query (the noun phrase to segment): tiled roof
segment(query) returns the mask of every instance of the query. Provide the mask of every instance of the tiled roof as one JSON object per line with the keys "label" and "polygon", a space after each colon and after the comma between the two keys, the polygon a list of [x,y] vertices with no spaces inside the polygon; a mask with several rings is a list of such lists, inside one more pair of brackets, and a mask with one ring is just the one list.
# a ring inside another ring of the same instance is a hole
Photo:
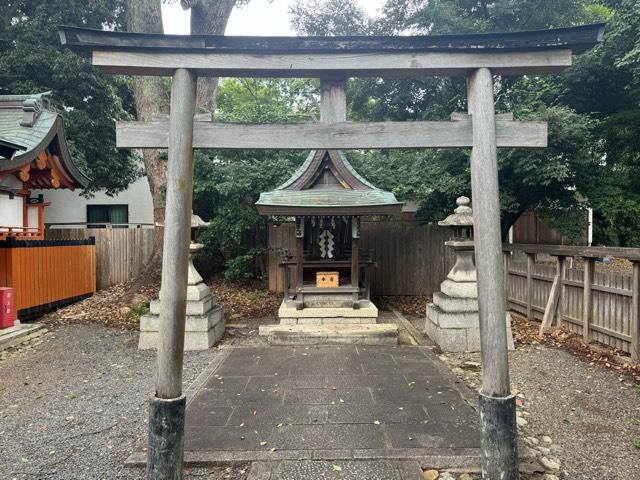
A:
{"label": "tiled roof", "polygon": [[89,180],[76,166],[70,156],[64,136],[63,122],[61,116],[51,108],[47,97],[48,93],[31,95],[0,95],[0,144],[4,147],[0,153],[0,171],[18,168],[31,162],[45,149],[53,147],[70,175],[79,186],[86,186]]}

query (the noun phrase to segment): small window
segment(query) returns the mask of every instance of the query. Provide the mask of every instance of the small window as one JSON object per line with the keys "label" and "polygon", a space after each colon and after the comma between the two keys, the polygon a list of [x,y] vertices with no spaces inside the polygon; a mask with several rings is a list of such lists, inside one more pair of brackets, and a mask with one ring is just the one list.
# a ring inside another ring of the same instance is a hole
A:
{"label": "small window", "polygon": [[105,228],[107,223],[111,224],[113,228],[128,228],[129,219],[128,214],[128,205],[87,205],[87,228]]}

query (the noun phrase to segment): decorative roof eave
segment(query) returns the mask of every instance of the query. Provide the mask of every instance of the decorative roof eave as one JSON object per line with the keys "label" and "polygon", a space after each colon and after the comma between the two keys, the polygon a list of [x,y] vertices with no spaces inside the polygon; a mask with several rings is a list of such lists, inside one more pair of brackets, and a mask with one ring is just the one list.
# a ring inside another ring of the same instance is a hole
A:
{"label": "decorative roof eave", "polygon": [[86,53],[97,50],[123,51],[128,50],[142,50],[162,52],[216,52],[257,54],[296,53],[363,53],[436,51],[459,52],[524,51],[556,49],[571,49],[575,55],[591,48],[603,38],[605,23],[599,23],[574,27],[521,32],[416,36],[346,36],[324,37],[269,37],[202,35],[166,35],[107,31],[68,26],[59,27],[59,35],[62,44],[76,51]]}
{"label": "decorative roof eave", "polygon": [[314,150],[310,152],[305,161],[286,182],[276,188],[276,190],[302,191],[318,172],[320,166],[326,155],[328,155],[331,161],[343,179],[349,186],[352,189],[358,190],[363,189],[375,189],[376,187],[359,175],[344,156],[341,150]]}
{"label": "decorative roof eave", "polygon": [[29,164],[37,158],[39,154],[55,141],[62,165],[68,174],[71,180],[75,182],[79,187],[84,188],[89,184],[90,180],[75,164],[72,159],[65,139],[63,121],[59,115],[47,133],[36,146],[21,154],[18,152],[10,159],[4,159],[0,160],[0,172],[15,171]]}
{"label": "decorative roof eave", "polygon": [[279,205],[269,205],[255,204],[260,215],[267,216],[364,216],[387,215],[393,215],[401,213],[403,203],[399,202],[394,204],[375,205],[321,206],[301,206]]}

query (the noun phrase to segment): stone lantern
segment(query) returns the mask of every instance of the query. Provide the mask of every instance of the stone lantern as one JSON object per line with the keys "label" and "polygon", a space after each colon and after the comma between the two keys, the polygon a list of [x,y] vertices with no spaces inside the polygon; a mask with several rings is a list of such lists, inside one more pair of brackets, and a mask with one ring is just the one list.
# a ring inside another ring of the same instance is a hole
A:
{"label": "stone lantern", "polygon": [[203,221],[201,217],[191,212],[191,241],[189,247],[188,287],[197,286],[201,285],[208,289],[204,283],[202,278],[193,265],[193,257],[196,252],[202,249],[205,246],[197,241],[198,236],[201,229],[208,227],[211,223]]}
{"label": "stone lantern", "polygon": [[[454,251],[455,263],[440,287],[440,291],[434,293],[433,302],[427,305],[425,327],[425,332],[443,351],[454,352],[469,352],[480,351],[480,339],[478,305],[477,276],[474,260],[473,213],[469,198],[460,196],[456,201],[457,205],[454,213],[438,224],[450,229],[452,233],[450,239],[444,244]],[[509,316],[507,316],[509,348],[514,349],[510,326]]]}
{"label": "stone lantern", "polygon": [[[457,206],[453,214],[438,223],[441,226],[450,228],[452,232],[450,240],[446,241],[445,245],[453,250],[455,257],[455,264],[448,274],[447,278],[453,282],[477,282],[476,270],[474,262],[473,218],[473,212],[471,207],[469,198],[462,196],[456,200]],[[473,296],[473,292],[469,291],[469,294]],[[472,289],[472,284],[467,286]],[[474,295],[477,297],[477,290]]]}
{"label": "stone lantern", "polygon": [[[188,274],[184,350],[207,350],[222,338],[225,328],[223,310],[221,306],[217,304],[211,291],[193,265],[193,255],[204,246],[197,242],[198,233],[201,229],[206,227],[210,224],[204,221],[192,212],[191,217]],[[160,308],[160,299],[151,300],[149,314],[141,317],[140,326],[139,349],[157,348]]]}

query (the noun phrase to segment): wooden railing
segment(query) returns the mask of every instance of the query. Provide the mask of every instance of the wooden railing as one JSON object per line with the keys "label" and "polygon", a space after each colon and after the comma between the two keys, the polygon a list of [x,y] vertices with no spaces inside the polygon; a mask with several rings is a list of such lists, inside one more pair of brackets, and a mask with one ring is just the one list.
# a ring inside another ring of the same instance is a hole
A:
{"label": "wooden railing", "polygon": [[20,240],[10,237],[0,243],[0,286],[14,287],[15,308],[18,318],[27,318],[88,296],[95,292],[96,270],[95,243],[94,239],[57,241],[43,240]]}
{"label": "wooden railing", "polygon": [[14,227],[4,226],[0,225],[0,240],[2,240],[9,237],[13,237],[19,239],[43,239],[43,232],[40,228],[36,227]]}
{"label": "wooden railing", "polygon": [[[634,361],[640,361],[640,248],[581,247],[545,245],[506,244],[504,248],[508,307],[532,319],[541,319],[541,332],[548,329],[554,322],[582,335],[586,343],[596,341],[630,353]],[[629,273],[621,273],[595,268],[597,260],[606,257],[630,260],[632,267]],[[535,262],[538,254],[546,254],[555,258],[555,265]],[[568,268],[567,261],[569,257],[581,260],[582,268]],[[516,252],[524,253],[526,261],[518,261],[512,256]]]}

